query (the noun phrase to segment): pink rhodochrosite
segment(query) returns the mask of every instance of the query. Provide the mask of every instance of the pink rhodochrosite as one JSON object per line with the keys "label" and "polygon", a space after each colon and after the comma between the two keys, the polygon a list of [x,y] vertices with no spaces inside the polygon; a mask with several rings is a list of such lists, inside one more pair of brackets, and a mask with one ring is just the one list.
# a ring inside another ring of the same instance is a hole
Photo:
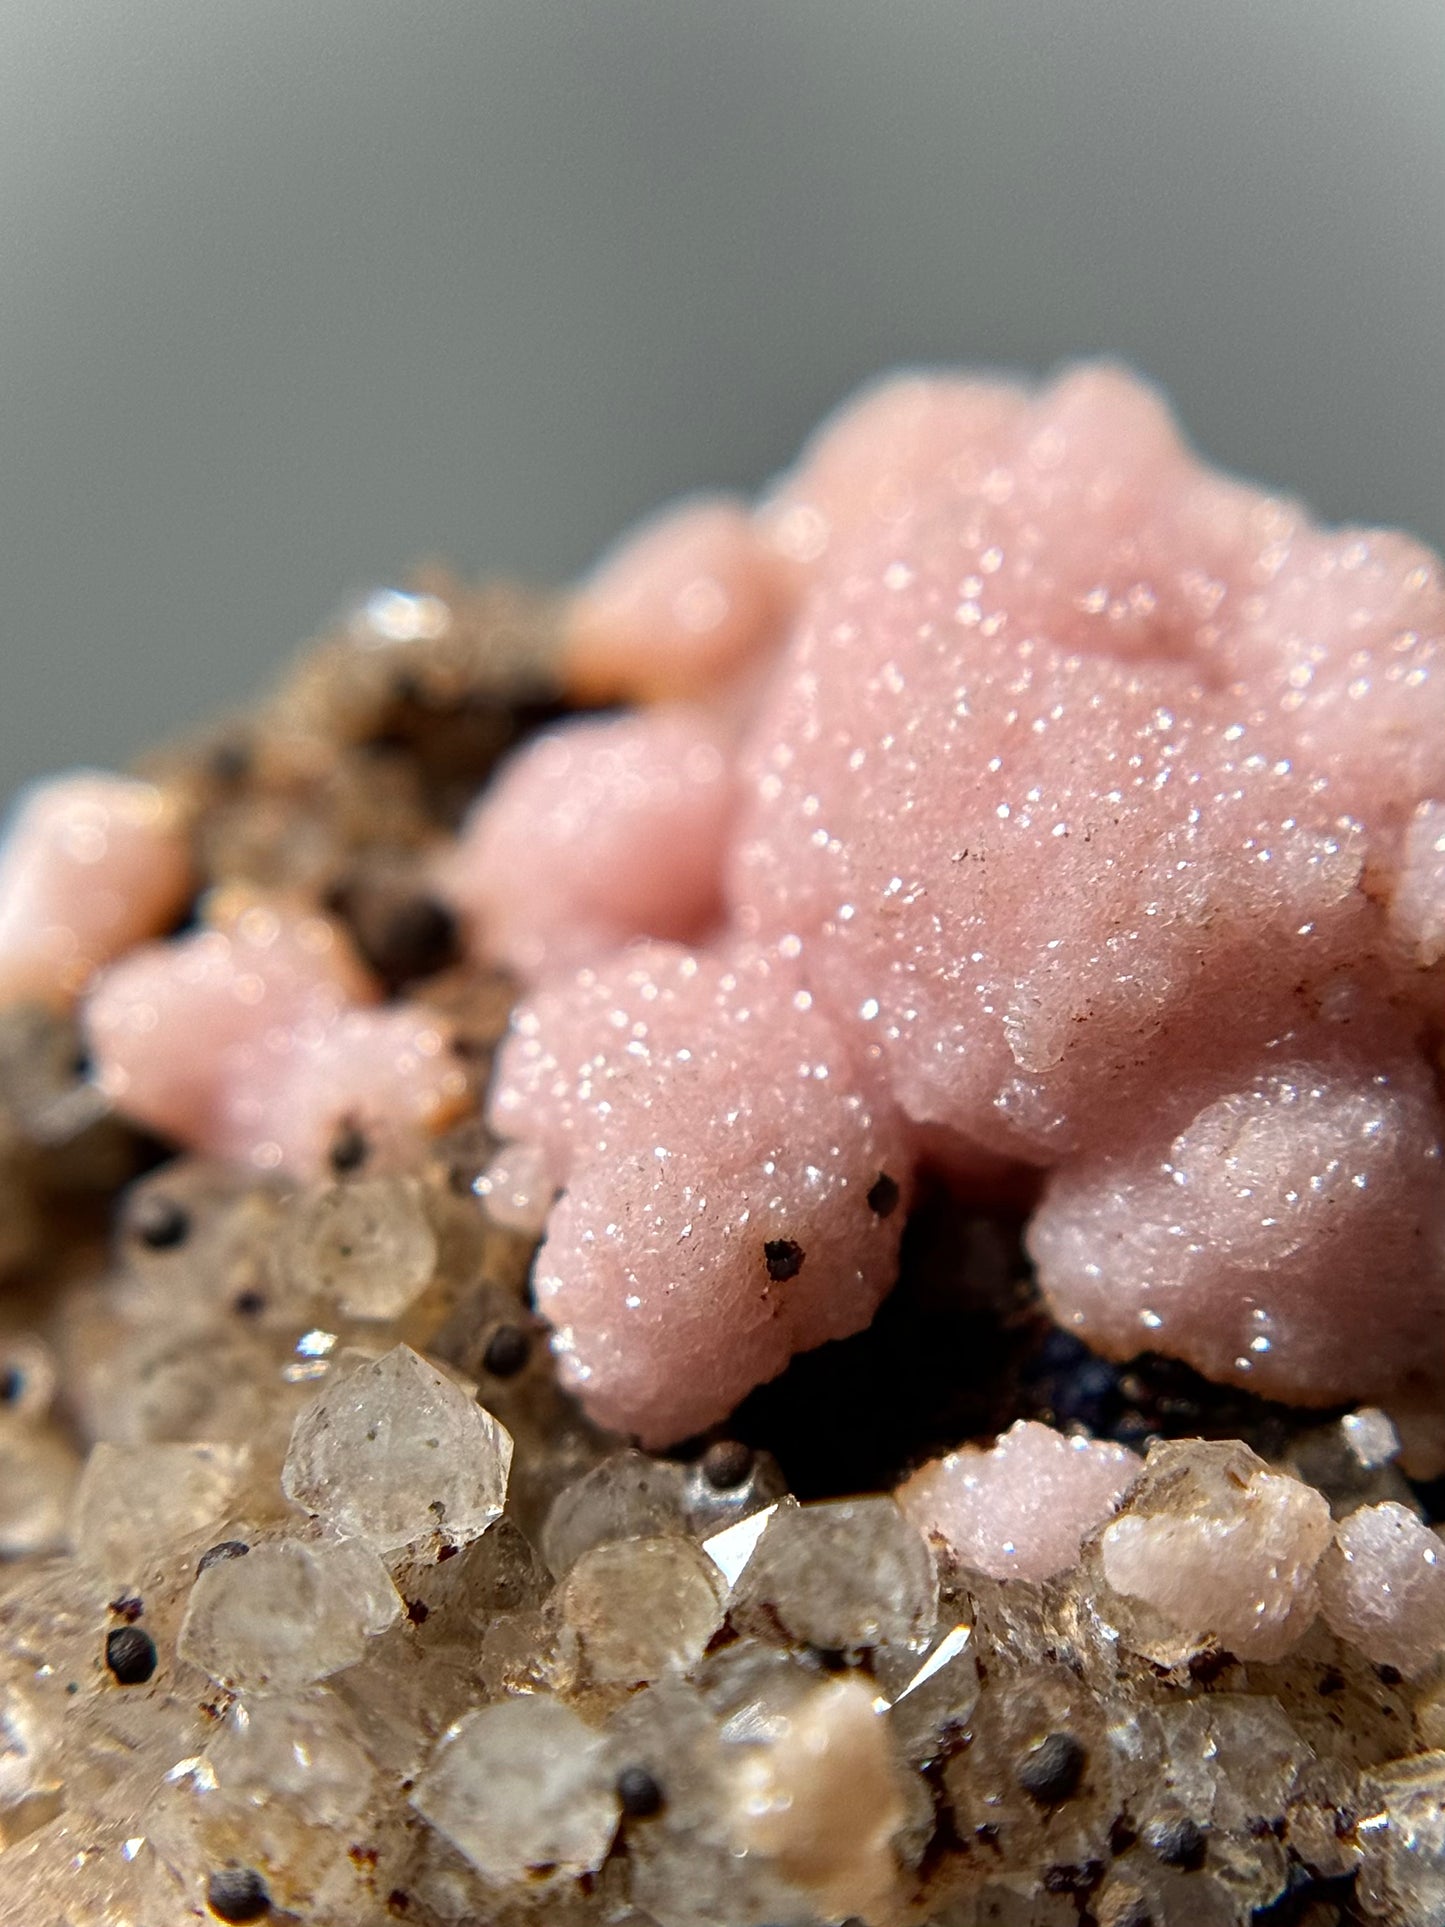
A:
{"label": "pink rhodochrosite", "polygon": [[183,905],[190,882],[190,857],[184,831],[167,799],[150,783],[95,772],[79,772],[31,787],[13,812],[0,860],[0,1001],[27,999],[65,1009],[98,966],[163,929]]}
{"label": "pink rhodochrosite", "polygon": [[[546,734],[518,755],[482,799],[438,869],[441,883],[464,913],[479,946],[527,977],[609,949],[639,934],[694,940],[720,921],[722,856],[737,802],[734,731],[710,712],[669,703],[640,713],[585,722]],[[520,875],[531,877],[531,889],[517,890]]]}
{"label": "pink rhodochrosite", "polygon": [[1440,1041],[1445,1035],[1445,597],[1436,563],[1399,536],[1337,533],[1200,465],[1147,388],[1090,367],[1042,388],[928,376],[885,382],[845,409],[758,502],[698,497],[661,513],[564,594],[424,574],[346,611],[267,698],[123,777],[74,773],[21,798],[0,867],[0,1923],[520,1923],[740,1927],[769,1922],[1240,1927],[1272,1918],[1445,1924],[1445,1218]]}
{"label": "pink rhodochrosite", "polygon": [[[574,696],[644,705],[554,725],[516,751],[446,846],[416,853],[416,872],[447,897],[474,959],[514,971],[526,992],[494,1071],[486,1117],[503,1142],[492,1189],[525,1218],[555,1193],[535,1283],[567,1379],[597,1417],[659,1445],[714,1421],[797,1351],[864,1327],[892,1282],[906,1205],[924,1169],[980,1201],[1038,1193],[1028,1241],[1055,1316],[1111,1356],[1153,1348],[1285,1400],[1371,1399],[1408,1415],[1439,1385],[1445,1342],[1445,1239],[1433,1039],[1445,1002],[1445,597],[1438,561],[1400,534],[1321,530],[1298,508],[1203,467],[1150,389],[1111,368],[1082,367],[1041,389],[943,376],[891,380],[844,409],[757,505],[701,498],[646,524],[561,605],[559,660]],[[171,890],[92,931],[86,891],[125,895],[138,835],[118,830],[77,869],[73,839],[23,818],[0,887],[16,985],[42,991],[38,958],[66,955],[81,1011],[98,1078],[121,1109],[197,1148],[306,1173],[319,1168],[339,1123],[360,1118],[381,1146],[450,1120],[463,1090],[444,1021],[411,1004],[385,1004],[309,908],[267,898],[125,957],[116,952],[162,929]]]}
{"label": "pink rhodochrosite", "polygon": [[553,1207],[533,1277],[538,1307],[553,1323],[562,1376],[603,1421],[663,1443],[699,1429],[782,1369],[793,1352],[862,1328],[893,1281],[903,1211],[879,1209],[878,1180],[906,1176],[911,1157],[895,1110],[867,1098],[856,1045],[827,1022],[787,957],[751,946],[698,956],[671,945],[637,947],[538,994],[518,1015],[492,1105],[495,1127],[539,1147],[562,1195]]}
{"label": "pink rhodochrosite", "polygon": [[1083,1541],[1110,1517],[1139,1474],[1139,1461],[1121,1445],[1065,1435],[1035,1421],[1018,1421],[987,1450],[968,1445],[922,1467],[898,1489],[898,1503],[921,1530],[944,1543],[963,1564],[997,1578],[1046,1579],[1076,1564]]}
{"label": "pink rhodochrosite", "polygon": [[[790,570],[791,619],[778,624],[765,677],[753,634],[713,657],[718,714],[745,712],[736,764],[742,797],[721,860],[726,920],[694,959],[710,983],[707,1024],[746,1031],[747,1066],[697,1019],[698,1060],[676,1065],[648,1052],[646,1092],[612,1108],[604,1145],[575,1121],[643,1013],[637,989],[597,1011],[598,984],[627,978],[626,956],[550,984],[521,1011],[494,1084],[490,1117],[503,1134],[551,1149],[562,1185],[540,1271],[574,1380],[593,1409],[653,1440],[724,1411],[765,1362],[753,1344],[767,1239],[821,1237],[816,1179],[840,1143],[833,1107],[847,1085],[893,1142],[891,1177],[927,1164],[984,1198],[1011,1163],[1048,1172],[1030,1242],[1058,1317],[1114,1356],[1152,1347],[1289,1400],[1414,1394],[1445,1339],[1440,1117],[1426,1044],[1443,908],[1435,799],[1445,790],[1444,599],[1437,562],[1402,536],[1319,530],[1296,507],[1208,471],[1190,453],[1152,392],[1112,369],[1083,368],[1038,393],[941,377],[885,384],[839,416],[757,511],[757,529]],[[887,1285],[887,1260],[773,1286],[776,1354],[863,1324]],[[785,962],[835,1043],[827,1080],[797,1086],[801,1020],[787,996],[760,1001],[718,977],[740,941]],[[578,888],[573,927],[593,924],[608,871],[622,900],[639,870],[674,853],[620,849],[617,812],[599,804],[564,856]],[[640,611],[676,598],[676,551],[652,531],[612,565]],[[694,1246],[670,1200],[675,1168],[700,1192],[728,1187],[728,1248]],[[739,1160],[728,1120],[771,1085],[791,1095]],[[552,882],[514,863],[495,927],[525,915]],[[591,1022],[596,1055],[572,1041]],[[659,617],[659,655],[677,645]]]}
{"label": "pink rhodochrosite", "polygon": [[211,903],[206,927],[173,940],[140,947],[100,974],[85,1004],[85,1029],[101,1085],[121,1110],[150,1128],[217,1155],[264,1168],[319,1173],[343,1124],[365,1132],[368,1146],[384,1154],[454,1116],[467,1087],[459,1068],[447,1055],[445,1031],[430,1014],[401,1005],[378,1007],[374,986],[339,926],[326,918],[239,895]]}

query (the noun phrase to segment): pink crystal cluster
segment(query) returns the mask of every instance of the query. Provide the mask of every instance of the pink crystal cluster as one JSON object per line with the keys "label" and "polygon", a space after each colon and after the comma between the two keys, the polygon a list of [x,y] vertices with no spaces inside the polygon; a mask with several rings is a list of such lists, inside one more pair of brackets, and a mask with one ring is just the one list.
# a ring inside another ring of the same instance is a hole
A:
{"label": "pink crystal cluster", "polygon": [[121,1110],[162,1134],[261,1169],[322,1170],[343,1121],[365,1133],[367,1144],[383,1156],[454,1116],[467,1082],[447,1050],[444,1027],[427,1012],[402,1005],[378,1007],[377,991],[341,929],[329,919],[243,892],[221,893],[208,904],[206,927],[169,941],[140,946],[101,975],[87,999],[85,1022],[100,1084]]}
{"label": "pink crystal cluster", "polygon": [[297,902],[237,888],[211,893],[198,928],[156,941],[184,908],[193,884],[188,832],[174,801],[149,782],[84,771],[36,786],[15,811],[0,858],[0,1004],[32,1002],[63,1011],[83,996],[83,1025],[99,1085],[123,1113],[164,1136],[259,1169],[323,1170],[339,1127],[352,1124],[384,1159],[456,1116],[468,1082],[449,1052],[446,1028],[431,1012],[403,1005],[379,1006],[379,990],[338,924]]}
{"label": "pink crystal cluster", "polygon": [[862,1325],[892,1280],[900,1210],[921,1166],[983,1195],[1029,1171],[1041,1186],[1029,1242],[1057,1316],[1114,1355],[1164,1349],[1217,1376],[1298,1401],[1370,1395],[1407,1407],[1437,1381],[1445,1336],[1445,1222],[1433,1049],[1445,904],[1445,594],[1437,561],[1402,535],[1319,530],[1301,510],[1202,468],[1151,391],[1110,369],[1084,368],[1038,393],[951,378],[892,381],[846,409],[753,514],[684,508],[619,552],[577,598],[573,633],[584,676],[651,706],[563,728],[524,751],[483,799],[446,872],[478,945],[545,981],[519,1013],[491,1095],[492,1124],[537,1152],[558,1192],[539,1272],[567,1374],[598,1416],[659,1442],[712,1419],[795,1349]]}
{"label": "pink crystal cluster", "polygon": [[1077,1563],[1082,1542],[1111,1515],[1139,1475],[1140,1463],[1133,1453],[1118,1444],[1063,1434],[1038,1422],[1019,1420],[988,1449],[967,1445],[923,1467],[898,1489],[898,1503],[923,1533],[943,1541],[962,1564],[998,1579],[1045,1580]]}
{"label": "pink crystal cluster", "polygon": [[[947,377],[890,381],[845,409],[757,507],[715,499],[682,506],[621,547],[571,600],[563,653],[575,693],[633,706],[557,726],[513,757],[431,869],[482,958],[504,961],[529,987],[492,1083],[488,1120],[505,1142],[497,1171],[514,1221],[551,1207],[536,1282],[565,1376],[598,1418],[660,1444],[712,1422],[798,1350],[863,1327],[892,1282],[906,1205],[923,1170],[981,1197],[1037,1198],[1028,1241],[1057,1317],[1114,1356],[1161,1349],[1223,1378],[1296,1401],[1372,1397],[1404,1420],[1438,1391],[1445,1352],[1445,1216],[1433,1043],[1445,988],[1445,596],[1438,561],[1401,535],[1320,530],[1295,506],[1202,468],[1151,391],[1111,369],[1083,368],[1040,391]],[[453,1112],[461,1088],[438,1021],[408,1006],[378,1006],[332,926],[275,905],[212,906],[208,927],[122,957],[177,907],[163,835],[117,814],[113,865],[91,863],[32,808],[12,839],[0,884],[0,981],[31,992],[61,957],[66,995],[106,962],[82,1013],[98,1076],[122,1110],[193,1145],[266,1164],[315,1170],[339,1116],[361,1113],[374,1131],[425,1128]],[[128,917],[99,909],[141,876]]]}
{"label": "pink crystal cluster", "polygon": [[87,984],[97,968],[159,930],[182,909],[190,882],[191,863],[185,830],[160,790],[150,783],[94,772],[82,772],[35,786],[17,809],[0,857],[0,1002],[31,1000],[64,1009]]}

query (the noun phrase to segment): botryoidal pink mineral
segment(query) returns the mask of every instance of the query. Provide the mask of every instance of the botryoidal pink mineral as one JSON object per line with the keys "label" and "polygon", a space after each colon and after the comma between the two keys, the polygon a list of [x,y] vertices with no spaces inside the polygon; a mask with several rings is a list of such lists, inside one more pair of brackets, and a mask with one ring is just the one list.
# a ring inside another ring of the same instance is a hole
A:
{"label": "botryoidal pink mineral", "polygon": [[[1155,395],[1117,372],[1086,367],[1037,394],[949,379],[892,382],[844,410],[754,514],[758,571],[792,565],[791,611],[764,643],[736,629],[733,663],[717,658],[713,713],[738,732],[737,793],[716,878],[725,909],[691,950],[644,948],[552,975],[518,1014],[490,1101],[496,1129],[542,1149],[558,1189],[541,1271],[567,1374],[595,1412],[656,1442],[719,1417],[736,1395],[740,1355],[808,1344],[866,1319],[892,1279],[891,1222],[870,1226],[866,1199],[881,1177],[904,1190],[925,1164],[983,1199],[1011,1167],[1044,1174],[1028,1241],[1058,1319],[1118,1357],[1150,1347],[1286,1400],[1374,1397],[1410,1409],[1437,1387],[1445,1326],[1445,1205],[1431,1036],[1440,1001],[1445,604],[1438,563],[1402,535],[1321,531],[1295,506],[1214,474],[1191,457]],[[618,555],[578,602],[647,612],[634,649],[655,697],[672,659],[694,704],[696,653],[668,608],[771,609],[731,525],[713,572],[681,516]],[[596,926],[603,874],[618,870],[639,937],[677,932],[672,849],[636,798],[670,783],[657,708],[606,726],[632,742],[634,763],[565,851],[582,922]],[[472,925],[475,943],[552,954],[565,931],[546,877],[494,860],[556,739],[532,746],[484,802],[455,862],[496,906]],[[778,1286],[767,1252],[783,1240],[797,1248],[798,1280]],[[856,1220],[845,1265],[822,1230]],[[710,832],[692,838],[699,865],[716,861]]]}
{"label": "botryoidal pink mineral", "polygon": [[[907,1201],[925,1171],[980,1199],[1037,1186],[1028,1242],[1057,1319],[1114,1357],[1154,1349],[1286,1401],[1374,1400],[1416,1434],[1445,1373],[1445,1204],[1434,1042],[1445,989],[1445,592],[1437,559],[1400,534],[1321,530],[1296,506],[1202,467],[1151,390],[1109,368],[1084,367],[1037,391],[952,377],[895,379],[846,407],[762,501],[685,504],[615,552],[570,601],[564,650],[576,690],[633,707],[558,724],[519,751],[431,867],[480,956],[503,961],[529,984],[493,1078],[487,1116],[549,1216],[535,1283],[566,1381],[598,1419],[658,1446],[710,1424],[801,1350],[865,1326],[892,1283]],[[380,1114],[402,1136],[454,1114],[442,1022],[405,1005],[378,1010],[337,961],[243,958],[246,925],[218,924],[115,961],[91,986],[82,1012],[99,1078],[120,1107],[201,1149],[310,1172],[342,1111]],[[188,1092],[174,1101],[175,1028],[156,1013],[183,1008]],[[6,874],[26,875],[22,818]],[[65,926],[64,876],[46,915]]]}
{"label": "botryoidal pink mineral", "polygon": [[256,708],[127,777],[64,776],[21,799],[0,867],[0,1918],[50,1927],[220,1922],[879,1927],[1243,1927],[1271,1918],[1445,1927],[1445,1481],[1445,1263],[1438,1050],[1445,978],[1445,599],[1437,562],[1399,536],[1332,532],[1197,463],[1148,389],[1090,367],[1037,391],[950,377],[889,381],[843,411],[760,503],[703,497],[668,510],[565,596],[430,578],[368,596]]}

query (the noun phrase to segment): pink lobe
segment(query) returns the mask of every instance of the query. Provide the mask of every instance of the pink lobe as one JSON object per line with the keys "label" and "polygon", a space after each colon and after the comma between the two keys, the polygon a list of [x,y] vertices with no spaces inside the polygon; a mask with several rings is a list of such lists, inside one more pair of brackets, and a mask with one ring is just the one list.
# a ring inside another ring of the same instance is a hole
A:
{"label": "pink lobe", "polygon": [[21,799],[0,852],[0,1000],[32,999],[64,1007],[78,994],[96,969],[137,942],[162,930],[183,906],[190,884],[189,844],[172,805],[152,783],[84,771],[35,786]]}

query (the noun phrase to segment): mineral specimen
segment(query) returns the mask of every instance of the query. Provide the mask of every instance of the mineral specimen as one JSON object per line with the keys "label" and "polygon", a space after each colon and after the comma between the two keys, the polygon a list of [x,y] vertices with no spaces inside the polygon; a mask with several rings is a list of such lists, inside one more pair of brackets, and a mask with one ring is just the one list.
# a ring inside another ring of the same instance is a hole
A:
{"label": "mineral specimen", "polygon": [[814,1910],[825,1917],[851,1915],[867,1919],[888,1912],[897,1880],[891,1844],[907,1817],[888,1743],[864,1684],[846,1679],[820,1684],[799,1700],[768,1746],[748,1749],[736,1768],[742,1814],[738,1828],[739,1847],[774,1861],[780,1874],[809,1896]]}
{"label": "mineral specimen", "polygon": [[697,1663],[722,1622],[722,1591],[716,1567],[690,1538],[679,1535],[632,1539],[596,1546],[578,1559],[560,1590],[559,1611],[569,1649],[567,1655],[581,1680],[604,1685],[641,1685],[672,1671],[686,1673]]}
{"label": "mineral specimen", "polygon": [[797,1643],[826,1651],[860,1652],[883,1646],[907,1646],[923,1639],[932,1629],[937,1607],[937,1582],[932,1558],[918,1531],[889,1498],[779,1508],[769,1520],[731,1595],[730,1610],[734,1623],[745,1631],[778,1628]]}
{"label": "mineral specimen", "polygon": [[[855,1085],[851,1055],[784,959],[756,950],[725,959],[647,944],[540,998],[519,1015],[492,1111],[498,1129],[538,1141],[563,1196],[552,1210],[534,1284],[539,1309],[550,1319],[563,1379],[601,1420],[663,1445],[718,1418],[758,1381],[775,1375],[795,1350],[858,1329],[876,1307],[894,1273],[902,1216],[880,1217],[867,1200],[880,1171],[906,1168],[902,1137],[890,1113],[879,1114]],[[781,1027],[788,1052],[780,1064],[772,1046]],[[696,1141],[704,1117],[717,1137]]]}
{"label": "mineral specimen", "polygon": [[76,1491],[69,1538],[76,1556],[114,1584],[137,1583],[158,1546],[186,1539],[223,1520],[244,1485],[249,1456],[244,1447],[174,1444],[118,1445],[102,1441],[93,1447]]}
{"label": "mineral specimen", "polygon": [[1318,1573],[1322,1613],[1332,1630],[1375,1662],[1411,1674],[1424,1672],[1445,1648],[1445,1552],[1438,1537],[1405,1506],[1389,1501],[1355,1511],[1336,1529],[1334,1546],[1323,1557]]}
{"label": "mineral specimen", "polygon": [[[1326,1500],[1309,1486],[1270,1471],[1242,1445],[1156,1445],[1123,1513],[1104,1528],[1099,1545],[1102,1573],[1114,1591],[1136,1601],[1166,1626],[1185,1633],[1206,1630],[1228,1651],[1243,1658],[1275,1659],[1292,1649],[1315,1616],[1320,1602],[1314,1572],[1332,1536]],[[1137,1650],[1149,1651],[1147,1619],[1131,1635]]]}
{"label": "mineral specimen", "polygon": [[380,1359],[334,1377],[298,1414],[281,1478],[286,1496],[345,1534],[365,1540],[385,1554],[435,1541],[454,1548],[479,1537],[502,1512],[513,1449],[511,1437],[475,1399],[404,1344]]}
{"label": "mineral specimen", "polygon": [[1195,463],[1146,389],[1098,368],[1038,391],[938,377],[889,382],[850,406],[758,504],[705,498],[651,522],[565,597],[466,590],[438,575],[367,597],[265,705],[131,778],[65,778],[23,803],[0,865],[0,1919],[30,1927],[841,1927],[1445,1927],[1444,1214],[1437,1087],[1445,936],[1445,782],[1439,566],[1401,537],[1336,533]]}
{"label": "mineral specimen", "polygon": [[524,1695],[466,1715],[446,1737],[412,1798],[420,1813],[450,1839],[479,1871],[499,1881],[524,1881],[532,1874],[547,1876],[586,1873],[601,1866],[618,1823],[619,1801],[609,1773],[605,1740],[563,1705],[545,1697]]}
{"label": "mineral specimen", "polygon": [[401,1006],[373,1008],[374,988],[342,932],[326,919],[239,895],[212,902],[206,929],[126,955],[100,979],[87,1002],[86,1027],[103,1089],[126,1113],[150,1127],[223,1157],[248,1161],[265,1170],[286,1164],[314,1172],[325,1168],[340,1129],[364,1127],[380,1149],[454,1116],[466,1091],[465,1077],[447,1056],[445,1031],[433,1016]]}
{"label": "mineral specimen", "polygon": [[[439,879],[466,916],[476,942],[527,977],[619,946],[638,934],[681,939],[704,937],[722,914],[719,882],[727,833],[737,805],[731,733],[704,710],[668,706],[619,719],[592,720],[540,737],[513,760],[449,854]],[[531,873],[535,886],[523,895],[515,890],[518,872]]]}
{"label": "mineral specimen", "polygon": [[[640,817],[634,849],[614,841],[634,778],[624,773],[544,867],[477,863],[493,899],[475,937],[531,968],[566,959],[566,931],[593,947],[576,978],[554,975],[520,1014],[491,1098],[496,1129],[540,1148],[567,1193],[549,1223],[546,1309],[563,1333],[571,1380],[595,1412],[661,1440],[732,1403],[741,1293],[758,1291],[747,1219],[735,1206],[701,1244],[693,1204],[736,1176],[729,1095],[751,1080],[729,1050],[701,1050],[678,1065],[668,1016],[691,969],[712,1009],[688,1012],[698,1041],[745,1020],[748,1050],[783,1074],[823,1059],[817,1108],[787,1134],[820,1150],[767,1187],[774,1215],[801,1209],[837,1131],[826,1105],[863,1105],[899,1183],[923,1160],[977,1191],[997,1182],[1001,1162],[1053,1168],[1030,1239],[1060,1317],[1122,1357],[1146,1343],[1284,1397],[1414,1399],[1445,1334],[1438,1104],[1422,1049],[1437,998],[1424,953],[1406,955],[1400,932],[1429,929],[1431,810],[1445,783],[1437,722],[1445,595],[1434,559],[1397,536],[1320,533],[1294,508],[1202,470],[1149,392],[1106,370],[1081,370],[1040,394],[936,380],[880,390],[827,432],[759,513],[762,536],[792,557],[791,615],[775,615],[770,677],[745,675],[742,644],[718,662],[710,702],[738,738],[739,806],[715,874],[727,917],[703,950],[608,957],[618,937],[657,933],[657,912],[627,892],[657,844]],[[620,1309],[654,1359],[653,1383],[698,1373],[697,1295],[727,1304],[712,1409],[652,1410],[617,1362]],[[627,566],[635,610],[675,606],[679,553],[649,533]],[[862,1282],[848,1310],[797,1308],[789,1345],[816,1343],[866,1319],[879,1291]],[[505,780],[470,832],[479,852],[515,829]],[[788,997],[758,998],[765,977],[802,995],[826,1048],[805,1046]],[[590,723],[571,723],[527,756],[583,755]],[[548,935],[524,955],[503,935],[545,902]],[[652,1227],[619,1261],[608,1227],[636,1220]],[[1396,1282],[1384,1313],[1368,1288],[1383,1261]],[[604,936],[609,875],[621,930]],[[605,1129],[581,1121],[600,1100]]]}
{"label": "mineral specimen", "polygon": [[35,787],[21,804],[11,824],[0,864],[0,996],[66,1004],[84,988],[97,967],[163,930],[185,902],[191,882],[191,862],[185,827],[174,801],[150,783],[86,772]]}
{"label": "mineral specimen", "polygon": [[1019,1421],[988,1450],[968,1446],[917,1472],[899,1492],[899,1504],[921,1529],[942,1539],[963,1563],[998,1578],[1044,1579],[1076,1563],[1083,1540],[1111,1514],[1139,1472],[1138,1461],[1125,1448],[1075,1435],[1069,1437],[1036,1422]]}

